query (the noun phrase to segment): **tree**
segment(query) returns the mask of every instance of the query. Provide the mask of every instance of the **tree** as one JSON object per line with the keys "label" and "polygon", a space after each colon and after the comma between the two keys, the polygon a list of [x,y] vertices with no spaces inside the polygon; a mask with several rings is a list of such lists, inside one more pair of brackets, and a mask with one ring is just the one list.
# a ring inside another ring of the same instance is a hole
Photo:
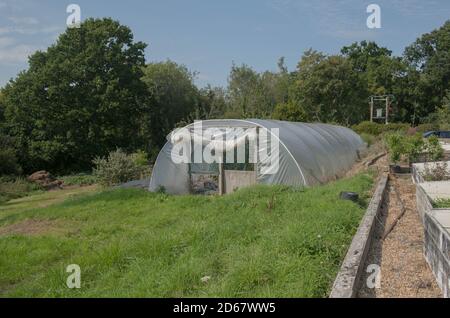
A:
{"label": "tree", "polygon": [[144,68],[144,73],[142,80],[146,85],[148,94],[150,95],[150,104],[146,109],[145,121],[148,123],[145,126],[146,135],[151,136],[151,143],[156,146],[160,146],[164,145],[166,136],[181,122],[185,122],[188,117],[195,111],[199,101],[199,95],[198,90],[194,83],[195,73],[190,72],[184,65],[180,65],[171,61],[165,61],[167,62],[151,63]]}
{"label": "tree", "polygon": [[141,118],[141,105],[145,92],[145,87],[141,81],[145,44],[141,42],[134,42],[131,30],[110,19],[88,19],[78,28],[68,29],[58,38],[57,42],[44,52],[38,51],[29,58],[29,69],[19,74],[16,79],[7,84],[4,90],[6,108],[5,115],[8,127],[8,133],[16,139],[22,165],[29,171],[36,169],[48,169],[59,172],[74,169],[89,169],[94,156],[104,155],[119,146],[125,149],[133,149],[139,146],[139,122]]}
{"label": "tree", "polygon": [[367,117],[367,90],[361,77],[353,68],[351,63],[347,58],[340,56],[328,56],[316,51],[310,50],[304,53],[300,62],[299,61],[296,81],[292,89],[295,91],[295,98],[303,107],[306,112],[308,118],[313,121],[326,122],[334,122],[346,125],[357,123]]}
{"label": "tree", "polygon": [[424,113],[432,113],[438,106],[442,105],[445,96],[450,87],[450,36],[450,19],[443,26],[429,33],[423,35],[412,44],[405,49],[404,56],[405,61],[411,65],[420,75],[419,89],[416,98],[425,109]]}
{"label": "tree", "polygon": [[382,57],[387,57],[391,56],[392,52],[386,48],[380,47],[374,42],[361,41],[360,43],[356,42],[348,46],[344,46],[341,50],[342,55],[349,58],[353,65],[356,71],[361,72],[366,72],[371,61],[371,60],[376,59]]}
{"label": "tree", "polygon": [[274,72],[266,71],[262,73],[258,73],[245,64],[240,66],[233,65],[230,73],[228,86],[229,100],[229,108],[225,116],[229,118],[233,117],[238,118],[252,117],[263,118],[270,118],[274,109],[277,104],[289,101],[289,90],[292,80],[292,76],[288,72],[284,62],[284,58],[280,58],[278,62],[278,71]]}
{"label": "tree", "polygon": [[223,88],[219,87],[212,87],[208,85],[204,88],[200,89],[199,94],[199,101],[197,109],[194,115],[196,119],[218,119],[222,118],[226,112],[227,108],[227,101],[226,92]]}
{"label": "tree", "polygon": [[273,113],[272,118],[278,120],[297,122],[307,122],[308,120],[307,115],[304,109],[293,101],[290,101],[286,103],[281,103],[276,106]]}

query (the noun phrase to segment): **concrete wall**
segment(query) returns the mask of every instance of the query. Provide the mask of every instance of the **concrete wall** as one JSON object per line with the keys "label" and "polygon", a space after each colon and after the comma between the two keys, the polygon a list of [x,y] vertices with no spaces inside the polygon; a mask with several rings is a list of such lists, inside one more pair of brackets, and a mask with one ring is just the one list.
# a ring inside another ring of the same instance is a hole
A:
{"label": "concrete wall", "polygon": [[450,298],[450,209],[434,209],[432,205],[432,200],[446,194],[450,194],[450,182],[428,182],[415,185],[417,189],[416,194],[418,211],[421,216],[424,227],[424,235],[425,239],[424,246],[424,254],[441,289],[445,298]]}
{"label": "concrete wall", "polygon": [[[426,213],[424,218],[425,240],[425,247],[424,249],[425,257],[431,268],[439,286],[443,292],[444,297],[450,298],[450,234],[432,214]],[[448,210],[450,216],[450,209],[449,211]]]}
{"label": "concrete wall", "polygon": [[329,298],[352,298],[356,297],[363,273],[363,269],[370,247],[374,229],[375,229],[375,221],[379,214],[385,197],[388,179],[387,176],[383,176],[380,180],[363,219],[354,237],[335,281]]}

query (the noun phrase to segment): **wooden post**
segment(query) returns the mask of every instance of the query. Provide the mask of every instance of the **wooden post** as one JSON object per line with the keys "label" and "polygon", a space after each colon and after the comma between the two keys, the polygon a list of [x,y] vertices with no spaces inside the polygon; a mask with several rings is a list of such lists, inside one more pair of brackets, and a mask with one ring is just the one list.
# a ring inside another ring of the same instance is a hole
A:
{"label": "wooden post", "polygon": [[370,105],[370,121],[373,122],[373,112],[374,100],[373,96],[371,96]]}
{"label": "wooden post", "polygon": [[225,193],[225,180],[224,169],[224,165],[223,163],[219,163],[219,195],[224,195]]}
{"label": "wooden post", "polygon": [[388,119],[389,113],[389,96],[387,96],[386,99],[386,115],[385,113],[386,121],[386,126],[389,122],[389,117]]}

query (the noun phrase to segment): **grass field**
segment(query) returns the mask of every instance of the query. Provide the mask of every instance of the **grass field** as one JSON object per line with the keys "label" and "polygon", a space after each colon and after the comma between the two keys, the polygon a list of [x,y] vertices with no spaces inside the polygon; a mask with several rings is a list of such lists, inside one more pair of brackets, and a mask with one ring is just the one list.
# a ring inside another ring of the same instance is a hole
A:
{"label": "grass field", "polygon": [[[339,200],[338,195],[342,190],[359,192],[366,202],[372,186],[372,177],[364,174],[324,186],[303,190],[280,187],[257,186],[222,197],[184,196],[171,196],[130,189],[105,191],[91,194],[88,190],[75,197],[61,197],[49,206],[39,206],[40,199],[46,201],[46,194],[24,198],[0,207],[0,297],[199,297],[326,297],[355,231],[365,210],[365,204]],[[66,267],[71,264],[78,264],[81,268],[81,289],[68,289]],[[206,283],[201,280],[207,276],[211,277]]]}

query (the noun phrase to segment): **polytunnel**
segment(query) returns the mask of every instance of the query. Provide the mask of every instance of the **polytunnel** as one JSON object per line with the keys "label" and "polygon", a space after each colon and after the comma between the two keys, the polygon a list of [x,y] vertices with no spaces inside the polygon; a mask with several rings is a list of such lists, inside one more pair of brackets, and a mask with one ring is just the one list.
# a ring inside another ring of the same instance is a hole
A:
{"label": "polytunnel", "polygon": [[256,119],[240,120],[225,120],[207,120],[194,123],[173,132],[168,136],[168,140],[160,152],[154,165],[149,187],[150,192],[163,190],[171,194],[186,194],[190,193],[221,194],[232,192],[236,189],[254,184],[277,184],[295,186],[311,186],[328,182],[344,175],[352,166],[366,145],[358,134],[347,128],[333,125],[316,123],[303,123]]}

